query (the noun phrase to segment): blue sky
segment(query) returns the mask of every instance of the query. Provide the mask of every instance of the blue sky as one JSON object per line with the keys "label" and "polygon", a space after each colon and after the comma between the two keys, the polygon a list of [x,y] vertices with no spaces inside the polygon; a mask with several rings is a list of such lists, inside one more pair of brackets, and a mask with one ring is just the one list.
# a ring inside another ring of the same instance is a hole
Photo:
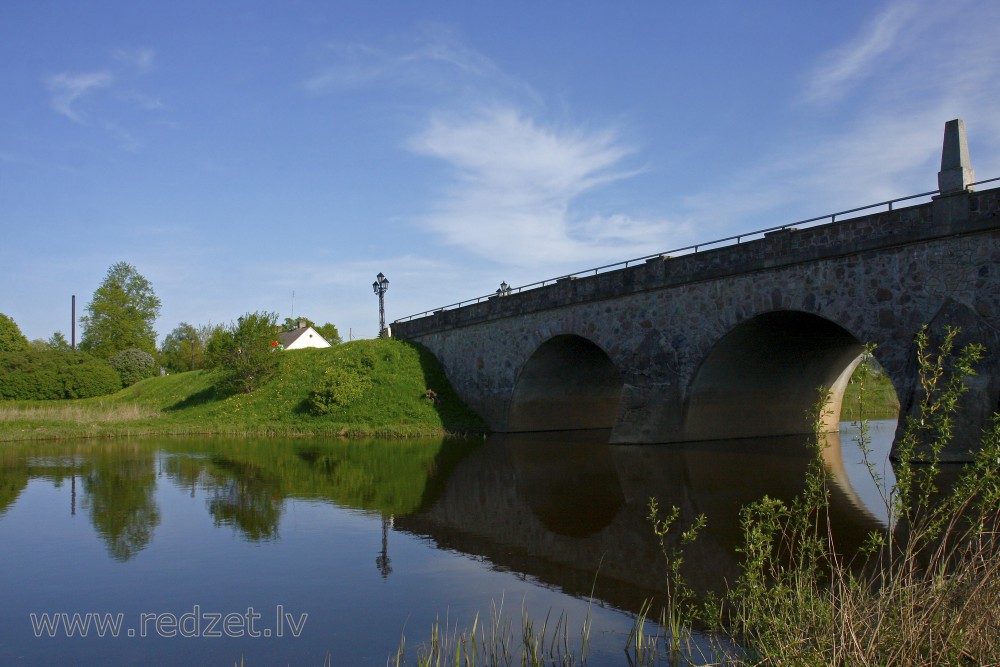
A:
{"label": "blue sky", "polygon": [[150,280],[163,305],[156,327],[161,339],[180,323],[228,323],[247,311],[264,310],[336,323],[345,339],[377,335],[377,300],[370,285],[380,270],[388,277],[387,320],[491,292],[503,281],[517,285],[680,246],[936,188],[943,125],[952,117],[965,119],[977,179],[1000,176],[1000,3],[993,1],[801,2],[536,2],[290,1],[36,2],[0,3],[0,311],[12,316],[30,339],[70,333],[70,296],[77,294],[79,316],[112,263],[127,260]]}

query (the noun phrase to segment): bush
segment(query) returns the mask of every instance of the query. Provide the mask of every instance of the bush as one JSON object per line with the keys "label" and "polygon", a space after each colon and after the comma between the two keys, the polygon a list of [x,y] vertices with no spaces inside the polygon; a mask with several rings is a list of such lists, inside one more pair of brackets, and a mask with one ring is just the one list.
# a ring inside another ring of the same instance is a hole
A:
{"label": "bush", "polygon": [[278,355],[274,353],[277,315],[269,312],[248,313],[227,328],[214,331],[207,344],[210,366],[222,369],[217,385],[218,389],[224,393],[250,393],[265,383],[273,374],[278,362]]}
{"label": "bush", "polygon": [[0,353],[0,399],[11,400],[51,400],[93,397],[112,393],[122,388],[121,379],[117,372],[106,363],[85,353],[53,350],[30,350],[22,352],[12,352]]}
{"label": "bush", "polygon": [[372,385],[371,373],[374,367],[374,358],[364,354],[358,359],[352,359],[326,370],[318,386],[311,392],[309,402],[311,413],[318,415],[329,414],[340,408],[349,406],[362,396]]}
{"label": "bush", "polygon": [[155,362],[153,356],[146,352],[137,348],[131,348],[117,353],[108,360],[108,364],[119,374],[123,386],[127,387],[143,379],[150,377],[154,374]]}

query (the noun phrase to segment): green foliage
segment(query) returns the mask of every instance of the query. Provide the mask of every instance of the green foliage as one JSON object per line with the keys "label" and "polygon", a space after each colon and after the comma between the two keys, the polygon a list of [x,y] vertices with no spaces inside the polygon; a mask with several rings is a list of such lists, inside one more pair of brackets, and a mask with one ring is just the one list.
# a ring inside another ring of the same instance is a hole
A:
{"label": "green foliage", "polygon": [[891,381],[878,364],[873,355],[874,347],[870,345],[864,355],[863,360],[854,371],[845,392],[842,403],[841,421],[856,421],[864,419],[892,419],[898,416],[900,408],[899,401]]}
{"label": "green foliage", "polygon": [[[657,499],[650,497],[648,519],[658,540],[661,552],[667,563],[666,592],[666,602],[660,624],[670,633],[666,639],[669,653],[678,657],[689,644],[692,624],[702,620],[702,613],[697,601],[697,595],[688,583],[681,570],[684,560],[683,551],[686,546],[692,544],[707,524],[707,517],[703,514],[698,515],[687,530],[680,532],[678,543],[667,544],[667,536],[679,520],[681,512],[680,507],[672,506],[665,516],[661,515]],[[644,663],[644,636],[640,621],[632,631],[626,650],[632,647],[636,663]],[[643,619],[649,607],[647,601],[647,608],[639,616]]]}
{"label": "green foliage", "polygon": [[368,349],[357,357],[345,359],[341,364],[327,368],[318,386],[311,392],[309,401],[312,414],[324,415],[349,406],[362,397],[373,385],[372,372],[375,367],[375,358]]}
{"label": "green foliage", "polygon": [[[417,437],[487,431],[484,422],[458,398],[433,354],[418,345],[388,340],[362,340],[322,349],[306,349],[287,354],[273,353],[277,365],[271,380],[252,393],[227,394],[217,389],[223,369],[210,369],[151,378],[99,401],[65,405],[66,409],[78,407],[86,411],[87,435],[210,433],[214,434],[327,435],[358,437]],[[345,362],[356,365],[373,364],[368,391],[350,405],[323,415],[313,415],[309,408],[310,393],[321,383],[325,370]],[[0,441],[81,436],[79,415],[70,411],[64,416],[47,408],[51,415],[0,420]],[[98,363],[121,386],[116,374],[105,362]],[[437,401],[425,397],[429,388],[437,395]],[[6,406],[13,411],[22,410],[21,406]],[[107,417],[95,416],[103,411]]]}
{"label": "green foliage", "polygon": [[197,370],[206,366],[207,362],[207,350],[208,340],[218,328],[208,324],[198,328],[183,321],[166,337],[160,351],[161,365],[171,372],[181,372]]}
{"label": "green foliage", "polygon": [[293,318],[291,317],[286,317],[281,325],[281,331],[290,331],[299,328],[299,323],[303,323],[307,326],[315,327],[314,323],[311,319],[304,317]]}
{"label": "green foliage", "polygon": [[117,372],[106,363],[87,354],[52,350],[42,351],[29,350],[17,353],[0,353],[0,399],[13,400],[45,400],[94,397],[109,394],[121,388],[121,380]]}
{"label": "green foliage", "polygon": [[315,330],[331,345],[340,345],[343,341],[335,324],[327,323],[319,326],[314,326]]}
{"label": "green foliage", "polygon": [[136,348],[154,355],[156,351],[156,334],[153,327],[160,310],[161,302],[154,292],[151,284],[128,263],[120,262],[110,267],[104,280],[95,292],[87,309],[89,314],[81,318],[84,329],[79,348],[106,360],[121,350]]}
{"label": "green foliage", "polygon": [[121,351],[112,356],[107,363],[118,372],[123,386],[130,386],[141,380],[153,376],[156,366],[153,356],[144,351],[134,348]]}
{"label": "green foliage", "polygon": [[277,314],[259,311],[244,315],[219,334],[212,334],[210,351],[213,357],[213,362],[222,372],[218,379],[217,386],[223,393],[250,393],[262,386],[274,374],[278,361],[274,345],[276,329]]}
{"label": "green foliage", "polygon": [[[921,393],[919,415],[908,417],[901,441],[897,444],[896,486],[883,497],[889,517],[889,529],[872,533],[857,561],[844,561],[827,520],[829,473],[822,464],[822,437],[817,429],[815,461],[807,476],[806,489],[789,505],[767,497],[743,509],[741,517],[745,545],[741,548],[743,573],[728,594],[727,632],[739,639],[754,664],[930,664],[941,665],[986,664],[1000,655],[1000,641],[993,617],[1000,602],[1000,546],[996,538],[1000,519],[1000,417],[996,416],[972,464],[963,468],[958,481],[947,491],[941,488],[939,457],[952,439],[952,425],[968,380],[984,351],[976,344],[954,351],[955,330],[949,329],[934,350],[925,328],[916,337]],[[866,428],[862,428],[858,443],[870,471],[875,475]]]}
{"label": "green foliage", "polygon": [[18,352],[28,349],[28,342],[18,326],[13,319],[0,312],[0,352]]}
{"label": "green foliage", "polygon": [[[667,561],[668,602],[660,622],[670,634],[648,638],[642,631],[650,606],[642,608],[629,641],[631,665],[659,664],[659,642],[666,642],[672,664],[795,665],[996,664],[1000,646],[995,617],[1000,600],[1000,413],[995,415],[971,464],[963,466],[956,482],[944,488],[939,457],[950,445],[959,402],[984,348],[973,343],[955,351],[956,330],[950,328],[934,346],[925,327],[915,338],[920,384],[919,415],[908,417],[897,449],[896,486],[885,492],[872,455],[867,427],[863,422],[857,444],[882,496],[889,517],[888,528],[873,530],[858,554],[843,554],[830,520],[831,476],[823,457],[829,395],[824,390],[814,411],[813,453],[802,491],[788,503],[767,496],[742,508],[739,519],[744,539],[739,549],[741,573],[722,600],[709,598],[699,609],[685,585],[680,570],[683,545],[697,536],[701,518],[681,538],[679,547],[665,545],[664,537],[681,516],[676,507],[662,517],[654,498],[650,503],[650,519]],[[698,624],[715,632],[708,656],[677,642]],[[866,387],[883,383],[876,368],[865,367],[855,374],[859,401],[867,400]],[[871,362],[873,347],[868,347],[863,366]]]}
{"label": "green foliage", "polygon": [[28,349],[36,351],[45,351],[51,349],[47,341],[40,339],[34,339],[28,342]]}
{"label": "green foliage", "polygon": [[65,351],[71,350],[71,344],[60,331],[56,331],[47,341],[48,345],[50,349]]}

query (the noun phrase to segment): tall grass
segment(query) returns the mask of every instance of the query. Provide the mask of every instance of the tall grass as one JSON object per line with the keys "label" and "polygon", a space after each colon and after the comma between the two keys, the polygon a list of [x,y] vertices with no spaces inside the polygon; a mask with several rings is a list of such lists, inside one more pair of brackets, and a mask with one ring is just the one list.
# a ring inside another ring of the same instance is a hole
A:
{"label": "tall grass", "polygon": [[[955,330],[949,330],[935,350],[925,328],[916,338],[922,397],[918,416],[908,416],[898,451],[895,486],[883,496],[889,518],[888,529],[871,533],[860,555],[842,554],[829,524],[830,474],[821,464],[821,406],[817,411],[816,457],[803,492],[789,505],[766,497],[743,509],[742,574],[730,589],[719,617],[725,621],[719,629],[742,644],[743,656],[729,656],[733,663],[764,665],[985,665],[1000,662],[1000,627],[996,616],[1000,605],[1000,539],[1000,416],[995,416],[972,463],[965,466],[949,490],[942,485],[940,454],[952,441],[952,427],[967,380],[984,351],[976,344],[954,351]],[[877,482],[866,429],[862,426],[858,443]]]}
{"label": "tall grass", "polygon": [[87,403],[75,402],[58,402],[42,405],[22,405],[18,404],[8,405],[0,403],[0,421],[5,422],[31,421],[50,422],[67,422],[76,424],[124,422],[160,417],[161,412],[148,406],[142,406],[135,403],[114,403],[102,401]]}
{"label": "tall grass", "polygon": [[[550,625],[551,617],[547,615],[539,626],[522,607],[520,625],[516,630],[509,616],[504,615],[502,597],[499,606],[492,603],[488,622],[483,623],[477,613],[470,629],[462,630],[445,620],[443,627],[438,619],[431,626],[429,640],[416,648],[414,664],[418,667],[438,667],[449,664],[458,667],[473,667],[477,665],[505,665],[574,667],[585,664],[590,632],[589,616],[584,622],[577,638],[575,630],[571,632],[566,614],[560,614]],[[398,667],[408,664],[406,657],[406,640],[404,635],[394,656],[388,662]]]}

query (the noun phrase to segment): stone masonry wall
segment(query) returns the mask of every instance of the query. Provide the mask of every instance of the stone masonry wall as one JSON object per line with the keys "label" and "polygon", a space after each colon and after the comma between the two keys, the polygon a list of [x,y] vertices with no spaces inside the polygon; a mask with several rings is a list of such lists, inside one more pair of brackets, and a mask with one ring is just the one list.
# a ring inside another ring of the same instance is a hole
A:
{"label": "stone masonry wall", "polygon": [[893,381],[905,410],[912,401],[916,381],[912,336],[926,323],[939,330],[948,324],[962,326],[965,339],[982,341],[992,351],[973,388],[972,421],[986,419],[1000,400],[1000,283],[1000,190],[961,196],[944,205],[936,202],[799,231],[784,231],[757,241],[683,257],[654,260],[639,266],[561,283],[412,321],[394,323],[394,335],[421,342],[435,353],[461,396],[497,430],[503,432],[518,372],[542,343],[559,334],[576,334],[592,341],[606,352],[625,378],[620,412],[611,436],[614,442],[663,442],[682,439],[685,401],[696,370],[722,336],[757,315],[778,310],[809,312],[839,325],[859,341],[878,343],[876,355]]}

